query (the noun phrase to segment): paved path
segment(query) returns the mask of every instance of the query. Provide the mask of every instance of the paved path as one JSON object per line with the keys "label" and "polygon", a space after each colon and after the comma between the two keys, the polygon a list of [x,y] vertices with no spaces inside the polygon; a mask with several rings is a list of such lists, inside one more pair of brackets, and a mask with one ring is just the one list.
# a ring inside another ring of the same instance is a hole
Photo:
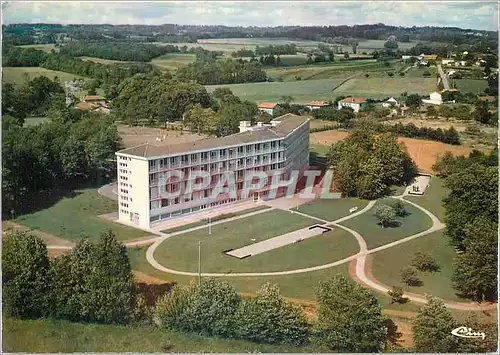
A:
{"label": "paved path", "polygon": [[450,88],[448,77],[444,72],[440,63],[439,65],[438,63],[437,67],[442,80],[444,90],[449,90]]}

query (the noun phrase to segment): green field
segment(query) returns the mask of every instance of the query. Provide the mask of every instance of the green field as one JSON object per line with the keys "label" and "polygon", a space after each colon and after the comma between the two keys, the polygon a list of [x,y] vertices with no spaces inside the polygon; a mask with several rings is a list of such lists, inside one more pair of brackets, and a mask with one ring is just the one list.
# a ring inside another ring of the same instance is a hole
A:
{"label": "green field", "polygon": [[211,85],[205,86],[210,93],[218,87],[226,87],[232,90],[234,94],[244,100],[260,102],[277,102],[279,98],[285,95],[291,95],[294,99],[296,103],[306,103],[312,100],[334,100],[336,95],[331,91],[343,81],[339,79],[323,79],[321,80],[313,80],[289,82],[273,82],[251,83],[223,85]]}
{"label": "green field", "polygon": [[[229,213],[218,215],[212,218],[212,222],[214,222],[250,213],[262,210],[269,209],[269,206],[258,206],[256,207],[237,212],[233,213]],[[160,231],[166,233],[172,233],[208,224],[208,219],[203,220],[187,224],[180,226]]]}
{"label": "green field", "polygon": [[340,199],[318,199],[300,206],[298,210],[303,213],[329,221],[334,221],[342,217],[349,215],[349,209],[353,207],[358,207],[358,211],[362,209],[368,204],[368,200],[361,200],[357,198],[344,198]]}
{"label": "green field", "polygon": [[[437,67],[433,66],[429,67],[415,68],[414,67],[410,68],[405,74],[405,77],[414,78],[424,78],[423,75],[424,72],[428,72],[432,75],[428,78],[434,78],[432,79],[436,80],[436,76],[438,73]],[[397,75],[399,74],[394,74]]]}
{"label": "green field", "polygon": [[202,242],[202,268],[204,272],[270,272],[296,269],[325,264],[350,256],[358,251],[358,246],[355,238],[343,230],[336,228],[332,231],[303,241],[276,249],[244,259],[239,259],[226,255],[223,251],[239,248],[253,243],[251,238],[258,242],[318,223],[314,220],[282,210],[274,210],[257,215],[213,226],[211,236],[206,229],[203,229],[167,238],[156,250],[154,255],[158,262],[166,267],[181,271],[197,272],[198,242]]}
{"label": "green field", "polygon": [[97,63],[108,65],[116,64],[120,64],[135,63],[132,61],[127,61],[113,60],[100,58],[94,57],[81,56],[83,57],[76,57],[84,61],[91,61]]}
{"label": "green field", "polygon": [[392,77],[385,76],[380,78],[374,77],[368,77],[368,78],[360,76],[349,80],[333,91],[332,95],[336,97],[341,95],[348,96],[381,99],[392,96],[399,97],[404,92],[423,94],[428,94],[431,92],[436,90],[436,78],[400,77],[396,75]]}
{"label": "green field", "polygon": [[52,118],[48,117],[26,117],[24,121],[24,126],[33,126],[39,124],[43,122],[49,121]]}
{"label": "green field", "polygon": [[98,194],[96,189],[82,189],[61,198],[48,207],[40,210],[36,212],[27,214],[18,217],[13,221],[33,229],[37,229],[61,238],[73,241],[76,241],[85,236],[93,240],[97,239],[102,231],[110,228],[116,235],[117,239],[123,241],[145,236],[149,235],[148,233],[134,228],[121,225],[98,217],[99,215],[118,211],[117,202],[109,199]]}
{"label": "green field", "polygon": [[206,353],[249,353],[316,352],[312,346],[296,347],[259,344],[241,340],[227,340],[165,330],[150,326],[139,327],[93,324],[74,323],[65,321],[46,319],[34,320],[22,320],[4,317],[3,322],[2,336],[3,344],[2,350],[6,352],[43,353],[97,353],[101,352],[110,353]]}
{"label": "green field", "polygon": [[375,278],[390,287],[394,285],[401,286],[400,273],[401,269],[410,265],[415,252],[420,251],[428,253],[435,259],[440,267],[440,271],[436,272],[419,272],[419,278],[423,281],[423,286],[405,288],[410,292],[424,294],[428,293],[447,300],[456,301],[465,301],[456,295],[452,285],[451,277],[453,272],[453,268],[452,264],[455,253],[454,248],[449,244],[449,240],[443,234],[442,230],[408,242],[373,254],[372,269]]}
{"label": "green field", "polygon": [[469,92],[474,93],[480,95],[486,95],[484,91],[488,86],[488,82],[486,80],[466,79],[455,79],[457,80],[453,80],[457,89],[464,93],[468,93]]}
{"label": "green field", "polygon": [[32,48],[38,50],[40,50],[46,52],[51,52],[52,49],[57,50],[55,46],[55,44],[33,44],[29,45],[21,45],[16,47],[24,48],[29,49],[27,48]]}
{"label": "green field", "polygon": [[3,81],[9,83],[16,84],[20,84],[24,83],[25,79],[25,73],[29,79],[39,76],[45,76],[53,80],[56,76],[60,79],[61,85],[64,85],[64,81],[68,80],[72,80],[76,78],[82,78],[81,76],[64,72],[51,70],[39,67],[2,67],[3,75]]}
{"label": "green field", "polygon": [[442,200],[447,196],[448,190],[444,186],[444,179],[436,176],[433,176],[430,181],[430,183],[426,190],[424,195],[420,196],[405,196],[405,199],[409,200],[423,207],[428,210],[436,216],[440,221],[444,222],[445,210],[443,206]]}
{"label": "green field", "polygon": [[156,58],[152,59],[151,63],[161,69],[173,70],[177,70],[181,67],[186,66],[190,63],[194,62],[196,58],[194,54],[169,53]]}
{"label": "green field", "polygon": [[407,203],[404,204],[409,215],[398,219],[402,223],[397,227],[388,227],[384,228],[378,225],[378,220],[373,214],[378,204],[387,204],[389,205],[396,200],[388,198],[389,199],[378,200],[375,206],[369,211],[365,213],[341,223],[342,224],[360,233],[366,241],[368,249],[372,249],[426,230],[432,226],[432,222],[429,217],[420,210],[413,206]]}

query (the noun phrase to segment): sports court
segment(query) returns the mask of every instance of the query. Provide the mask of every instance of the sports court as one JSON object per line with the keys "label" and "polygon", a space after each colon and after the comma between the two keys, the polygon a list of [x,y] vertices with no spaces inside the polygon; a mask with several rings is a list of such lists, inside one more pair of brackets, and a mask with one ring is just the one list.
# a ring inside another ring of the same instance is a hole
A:
{"label": "sports court", "polygon": [[266,252],[278,248],[291,244],[303,241],[303,240],[323,234],[332,230],[332,228],[319,225],[312,226],[293,231],[282,235],[236,249],[224,252],[228,255],[241,259]]}

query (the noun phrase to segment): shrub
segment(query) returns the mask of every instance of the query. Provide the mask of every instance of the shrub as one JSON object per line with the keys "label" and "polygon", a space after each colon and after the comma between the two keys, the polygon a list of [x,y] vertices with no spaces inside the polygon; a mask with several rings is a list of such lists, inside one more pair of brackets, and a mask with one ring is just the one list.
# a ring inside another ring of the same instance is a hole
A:
{"label": "shrub", "polygon": [[396,224],[396,214],[393,208],[387,205],[379,205],[377,206],[376,206],[374,211],[374,215],[379,221],[379,223],[383,228]]}
{"label": "shrub", "polygon": [[432,272],[434,271],[438,271],[440,267],[439,266],[435,260],[430,254],[419,251],[414,254],[414,256],[412,260],[412,264],[417,270],[422,271],[428,271]]}
{"label": "shrub", "polygon": [[402,201],[398,199],[393,202],[391,206],[394,210],[397,216],[399,217],[403,217],[408,215],[408,213]]}
{"label": "shrub", "polygon": [[309,334],[309,326],[300,307],[284,300],[279,293],[279,287],[268,283],[263,285],[257,293],[256,297],[242,301],[238,314],[238,318],[237,337],[257,342],[263,342],[273,344],[287,344],[298,346],[307,342]]}
{"label": "shrub", "polygon": [[162,328],[176,330],[183,330],[187,328],[187,325],[183,324],[190,321],[186,319],[185,312],[188,305],[189,299],[195,289],[193,284],[187,287],[176,285],[167,293],[156,302],[153,318],[155,324]]}
{"label": "shrub", "polygon": [[404,292],[402,287],[394,286],[391,288],[393,289],[388,291],[388,294],[391,298],[391,303],[400,303],[400,304],[408,302],[408,298],[403,297]]}
{"label": "shrub", "polygon": [[415,267],[411,266],[410,266],[403,268],[400,273],[401,278],[401,282],[409,286],[418,286],[423,285],[421,281],[418,277],[418,271]]}

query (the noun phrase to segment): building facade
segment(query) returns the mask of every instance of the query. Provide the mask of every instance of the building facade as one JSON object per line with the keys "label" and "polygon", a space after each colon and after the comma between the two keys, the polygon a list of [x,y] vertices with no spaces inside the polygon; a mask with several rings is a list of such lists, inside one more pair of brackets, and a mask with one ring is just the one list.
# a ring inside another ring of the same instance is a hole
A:
{"label": "building facade", "polygon": [[[299,177],[309,165],[309,118],[289,114],[275,118],[269,125],[259,124],[251,128],[246,122],[240,124],[240,132],[226,137],[205,139],[188,143],[162,146],[156,146],[148,144],[116,152],[117,160],[119,220],[123,222],[147,229],[157,223],[173,218],[245,199],[257,200],[283,196],[287,191],[286,187],[271,186],[272,179],[289,180],[292,171],[298,171]],[[251,191],[247,197],[243,192],[246,185],[255,184],[255,179],[251,174],[265,172],[266,179],[262,187]],[[190,184],[199,184],[203,178],[195,176],[200,172],[204,172],[211,180],[201,189],[189,189]],[[175,172],[182,175],[165,180],[166,175]],[[226,190],[217,194],[221,188]]]}
{"label": "building facade", "polygon": [[347,107],[352,108],[355,112],[359,112],[360,109],[366,104],[366,100],[364,98],[360,98],[348,97],[338,101],[338,109],[343,109],[341,108]]}

